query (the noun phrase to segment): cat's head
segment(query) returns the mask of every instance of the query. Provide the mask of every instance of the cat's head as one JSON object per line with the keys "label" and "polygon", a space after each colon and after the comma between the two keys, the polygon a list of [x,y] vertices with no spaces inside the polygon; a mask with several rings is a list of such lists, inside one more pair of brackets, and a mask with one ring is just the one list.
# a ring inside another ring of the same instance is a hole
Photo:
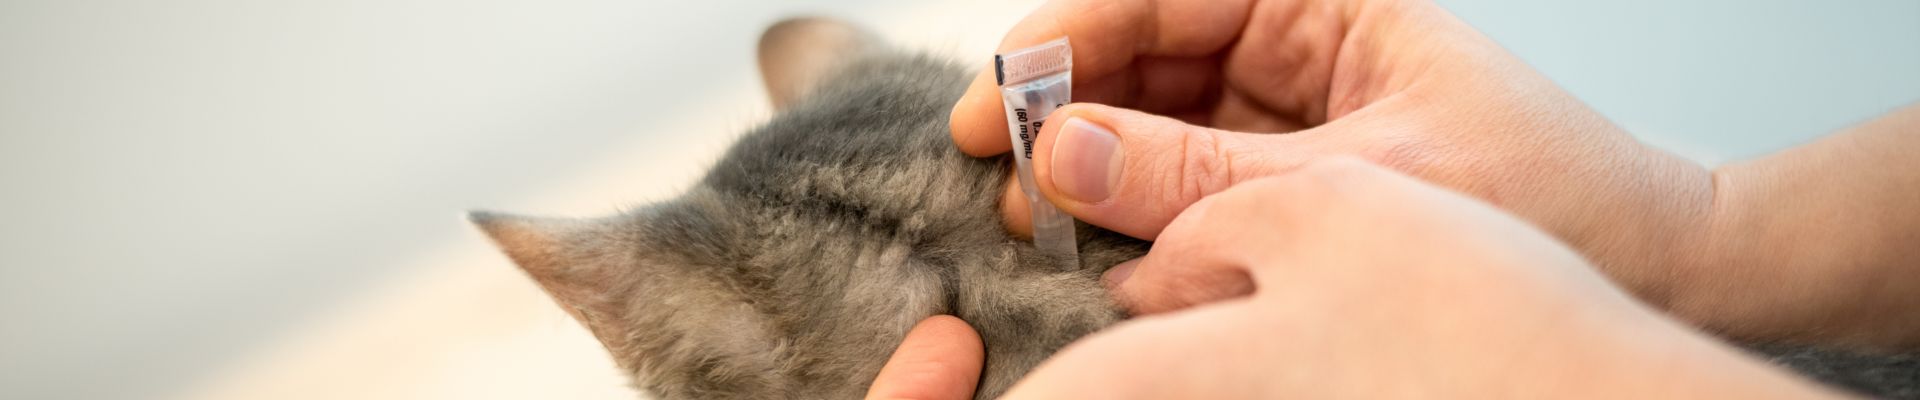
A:
{"label": "cat's head", "polygon": [[[863,388],[900,334],[925,315],[950,312],[945,269],[1016,259],[994,213],[998,190],[1006,179],[1004,165],[965,157],[945,143],[945,110],[964,87],[967,74],[949,63],[915,55],[866,56],[889,51],[863,30],[821,19],[793,19],[775,25],[762,36],[758,53],[762,76],[778,116],[741,139],[700,183],[679,197],[599,219],[536,218],[476,211],[470,218],[567,311],[587,326],[621,366],[633,372],[638,385],[664,397],[841,397]],[[962,254],[956,248],[982,248],[988,251]]]}
{"label": "cat's head", "polygon": [[689,392],[778,393],[785,383],[778,381],[779,328],[752,309],[756,301],[737,286],[749,283],[727,265],[736,244],[724,222],[710,219],[720,210],[701,210],[698,203],[675,201],[646,206],[615,216],[586,219],[526,217],[485,212],[470,213],[470,220],[492,237],[496,244],[566,311],[589,329],[621,367],[635,374],[641,386]]}

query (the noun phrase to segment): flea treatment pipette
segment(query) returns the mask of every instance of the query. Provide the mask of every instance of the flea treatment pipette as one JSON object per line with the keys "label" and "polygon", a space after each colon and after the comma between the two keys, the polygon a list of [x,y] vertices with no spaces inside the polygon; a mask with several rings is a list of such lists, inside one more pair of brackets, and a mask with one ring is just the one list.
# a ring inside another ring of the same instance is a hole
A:
{"label": "flea treatment pipette", "polygon": [[1066,37],[1047,43],[995,56],[995,76],[1000,88],[1009,128],[1018,178],[1032,217],[1032,228],[1035,246],[1064,268],[1078,268],[1074,219],[1041,196],[1036,186],[1032,162],[1034,145],[1045,118],[1056,109],[1071,101],[1071,47]]}

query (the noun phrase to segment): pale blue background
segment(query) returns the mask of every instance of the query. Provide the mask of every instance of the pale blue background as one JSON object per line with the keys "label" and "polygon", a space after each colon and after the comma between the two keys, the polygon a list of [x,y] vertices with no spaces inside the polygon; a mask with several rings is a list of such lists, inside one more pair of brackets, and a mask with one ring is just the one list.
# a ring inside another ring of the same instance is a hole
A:
{"label": "pale blue background", "polygon": [[[589,160],[617,156],[604,150],[687,108],[675,96],[753,77],[750,48],[761,26],[798,10],[874,19],[908,8],[879,1],[725,2],[364,0],[295,2],[236,0],[134,1],[13,0],[0,3],[0,238],[0,399],[136,399],[169,392],[276,335],[304,317],[391,273],[400,258],[465,231],[455,213],[475,205],[497,204],[539,183],[575,174]],[[1643,139],[1710,164],[1767,153],[1920,99],[1920,1],[1460,1],[1442,3]]]}

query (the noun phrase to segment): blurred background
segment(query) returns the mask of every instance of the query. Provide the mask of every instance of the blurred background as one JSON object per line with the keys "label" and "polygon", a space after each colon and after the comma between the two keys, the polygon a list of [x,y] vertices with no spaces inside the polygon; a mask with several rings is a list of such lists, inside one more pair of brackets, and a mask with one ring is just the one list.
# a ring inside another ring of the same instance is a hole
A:
{"label": "blurred background", "polygon": [[[463,222],[462,211],[478,207],[536,214],[589,216],[672,195],[688,185],[736,135],[768,117],[752,58],[759,30],[787,15],[832,15],[867,25],[905,46],[984,61],[1005,29],[1038,3],[1027,1],[857,1],[365,0],[297,1],[215,0],[8,0],[0,3],[0,295],[0,399],[633,399],[598,345]],[[1920,98],[1920,0],[1797,1],[1635,0],[1613,2],[1446,0],[1445,5],[1647,142],[1713,165],[1780,150]]]}

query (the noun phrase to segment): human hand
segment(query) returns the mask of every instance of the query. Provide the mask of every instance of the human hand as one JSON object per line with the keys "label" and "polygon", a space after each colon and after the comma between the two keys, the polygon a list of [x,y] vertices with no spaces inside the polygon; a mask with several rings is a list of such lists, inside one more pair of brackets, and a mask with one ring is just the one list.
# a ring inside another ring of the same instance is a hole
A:
{"label": "human hand", "polygon": [[922,320],[912,328],[876,378],[867,395],[867,400],[965,400],[972,399],[984,361],[984,351],[981,339],[965,322],[953,316],[939,315]]}
{"label": "human hand", "polygon": [[[1167,226],[1148,256],[1109,273],[1119,298],[1143,316],[1075,342],[1033,372],[1003,398],[1385,398],[1814,398],[1834,396],[1661,317],[1608,284],[1572,251],[1532,227],[1479,201],[1349,158],[1307,164],[1287,175],[1248,181],[1194,204]],[[1242,287],[1241,293],[1213,291],[1223,287]]]}
{"label": "human hand", "polygon": [[[1573,246],[1641,298],[1663,308],[1696,301],[1685,297],[1706,272],[1688,270],[1690,252],[1712,202],[1711,176],[1701,167],[1645,146],[1441,8],[1423,0],[1232,0],[1211,2],[1155,0],[1063,0],[1047,3],[1008,33],[1001,49],[1017,49],[1067,35],[1074,45],[1075,103],[1054,112],[1036,142],[1035,171],[1038,189],[1057,206],[1084,221],[1139,238],[1155,239],[1173,218],[1199,199],[1249,180],[1285,173],[1312,159],[1335,154],[1352,155],[1482,199],[1526,219]],[[952,111],[954,141],[967,153],[987,157],[1010,148],[1001,102],[990,71],[983,71]],[[1028,219],[1023,201],[1002,201],[1012,230],[1025,234]],[[1020,199],[1018,184],[1009,184],[1007,199]]]}

